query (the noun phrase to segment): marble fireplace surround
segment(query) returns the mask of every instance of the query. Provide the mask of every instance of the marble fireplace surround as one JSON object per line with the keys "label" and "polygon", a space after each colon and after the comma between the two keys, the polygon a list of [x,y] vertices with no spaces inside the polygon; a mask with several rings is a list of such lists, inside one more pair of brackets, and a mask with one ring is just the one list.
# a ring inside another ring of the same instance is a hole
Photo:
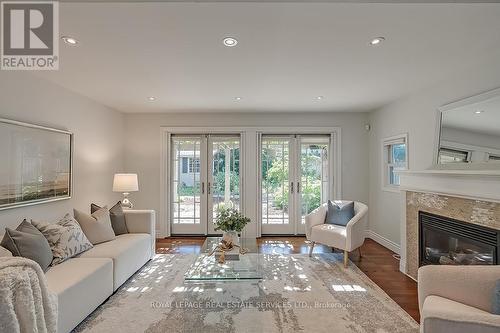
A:
{"label": "marble fireplace surround", "polygon": [[402,210],[401,219],[401,252],[400,271],[416,280],[419,264],[418,241],[419,235],[418,212],[423,211],[494,229],[500,230],[500,170],[486,171],[482,170],[476,171],[463,170],[459,171],[434,170],[427,170],[418,172],[412,172],[406,171],[401,173],[401,206]]}

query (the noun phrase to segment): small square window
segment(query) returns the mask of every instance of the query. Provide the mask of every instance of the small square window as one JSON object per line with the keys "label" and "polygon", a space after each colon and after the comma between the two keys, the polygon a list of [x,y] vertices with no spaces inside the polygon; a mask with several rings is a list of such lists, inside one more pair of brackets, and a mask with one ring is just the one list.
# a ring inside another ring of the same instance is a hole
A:
{"label": "small square window", "polygon": [[383,190],[397,191],[400,184],[400,174],[396,171],[406,170],[408,165],[407,158],[408,151],[407,148],[407,135],[406,134],[384,139],[383,141],[383,152],[384,158],[383,173],[384,171],[383,180]]}

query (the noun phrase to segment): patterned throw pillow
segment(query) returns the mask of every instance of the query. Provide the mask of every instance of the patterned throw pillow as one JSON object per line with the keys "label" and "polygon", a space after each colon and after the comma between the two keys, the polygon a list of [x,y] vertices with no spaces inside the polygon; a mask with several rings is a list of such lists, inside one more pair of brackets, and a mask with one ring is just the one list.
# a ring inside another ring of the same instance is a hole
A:
{"label": "patterned throw pillow", "polygon": [[70,214],[66,214],[58,223],[49,223],[32,221],[32,223],[46,238],[51,248],[54,259],[50,265],[56,265],[68,259],[93,247],[93,246],[87,238],[78,223]]}

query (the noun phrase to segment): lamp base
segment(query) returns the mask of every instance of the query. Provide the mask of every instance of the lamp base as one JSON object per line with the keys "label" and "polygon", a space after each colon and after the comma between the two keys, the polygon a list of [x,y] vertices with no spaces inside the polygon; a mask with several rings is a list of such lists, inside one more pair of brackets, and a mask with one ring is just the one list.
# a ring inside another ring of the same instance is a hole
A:
{"label": "lamp base", "polygon": [[122,208],[131,209],[133,208],[133,204],[132,203],[128,198],[129,193],[123,193],[124,197],[121,203]]}

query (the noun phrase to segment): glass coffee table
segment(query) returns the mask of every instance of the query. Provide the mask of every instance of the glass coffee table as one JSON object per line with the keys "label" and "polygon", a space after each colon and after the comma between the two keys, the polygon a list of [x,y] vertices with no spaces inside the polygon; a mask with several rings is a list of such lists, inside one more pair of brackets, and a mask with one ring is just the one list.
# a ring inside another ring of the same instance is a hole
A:
{"label": "glass coffee table", "polygon": [[227,260],[222,264],[219,263],[214,253],[210,257],[209,254],[220,242],[223,237],[207,237],[201,249],[201,254],[198,256],[185,274],[185,281],[207,281],[230,280],[258,280],[262,279],[262,262],[263,258],[258,253],[256,239],[242,238],[239,239],[239,245],[249,252],[239,255],[239,259],[235,260]]}

